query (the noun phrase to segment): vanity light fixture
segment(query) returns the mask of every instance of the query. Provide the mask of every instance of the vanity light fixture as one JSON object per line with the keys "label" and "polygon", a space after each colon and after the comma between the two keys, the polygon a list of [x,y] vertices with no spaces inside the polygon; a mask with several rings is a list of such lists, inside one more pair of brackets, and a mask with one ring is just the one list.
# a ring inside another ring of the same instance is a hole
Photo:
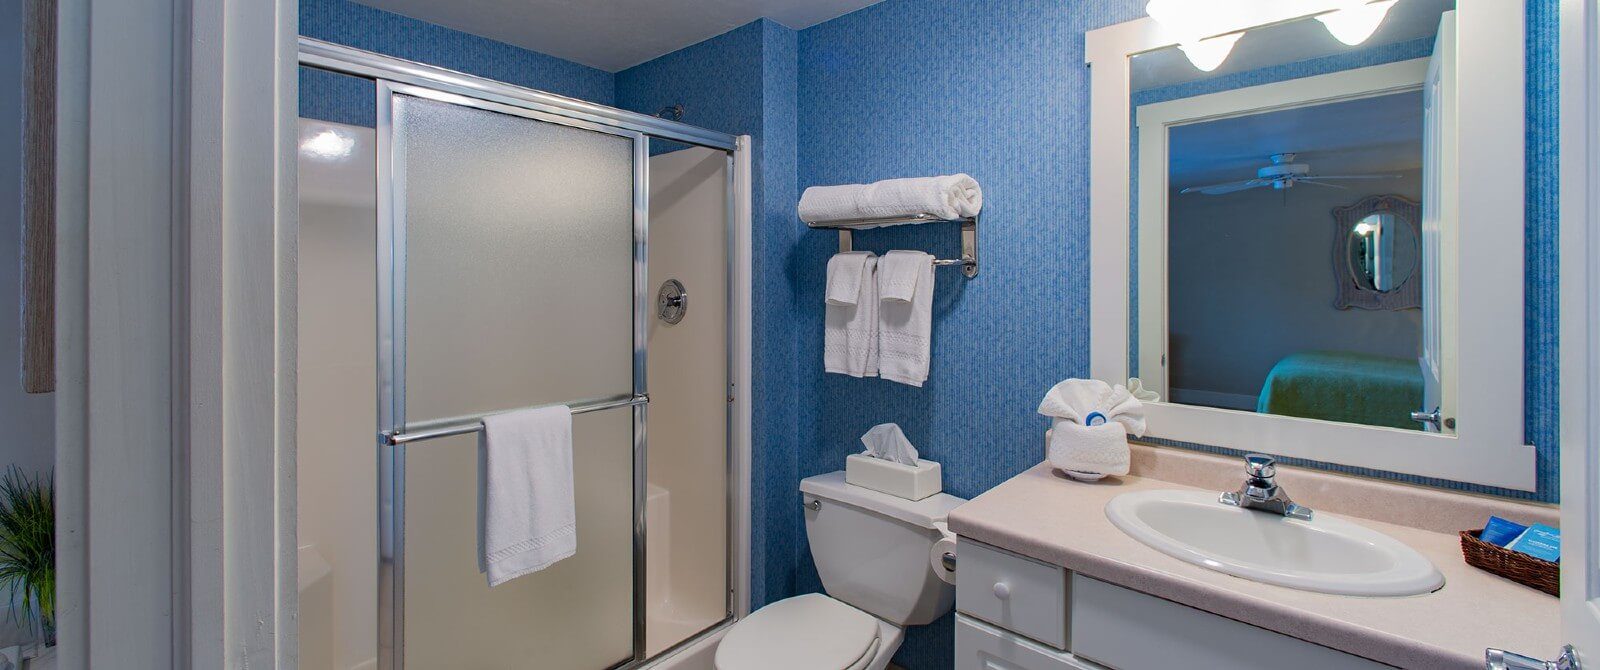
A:
{"label": "vanity light fixture", "polygon": [[1150,0],[1145,11],[1172,36],[1191,63],[1198,69],[1208,72],[1215,70],[1227,57],[1243,32],[1227,32],[1230,28],[1243,24],[1258,13],[1262,5],[1259,0]]}
{"label": "vanity light fixture", "polygon": [[1210,72],[1218,68],[1231,52],[1234,45],[1241,37],[1243,33],[1230,33],[1209,38],[1190,43],[1183,43],[1178,46],[1194,66],[1204,72]]}
{"label": "vanity light fixture", "polygon": [[1258,0],[1150,0],[1145,11],[1169,34],[1193,65],[1199,70],[1211,72],[1224,62],[1243,33],[1238,27],[1290,20],[1300,17],[1315,16],[1334,38],[1347,45],[1354,46],[1363,43],[1373,35],[1397,0],[1301,0],[1296,4]]}
{"label": "vanity light fixture", "polygon": [[1314,17],[1325,26],[1331,35],[1346,45],[1355,46],[1364,42],[1372,36],[1397,0],[1380,0],[1370,3],[1366,0],[1345,0],[1340,8],[1334,11],[1318,15]]}

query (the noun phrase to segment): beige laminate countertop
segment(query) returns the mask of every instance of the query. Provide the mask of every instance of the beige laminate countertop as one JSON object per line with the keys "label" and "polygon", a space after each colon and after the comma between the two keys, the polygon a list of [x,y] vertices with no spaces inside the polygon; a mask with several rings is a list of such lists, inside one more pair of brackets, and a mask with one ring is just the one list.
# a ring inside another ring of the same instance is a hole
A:
{"label": "beige laminate countertop", "polygon": [[1445,576],[1445,587],[1428,595],[1394,598],[1367,598],[1322,594],[1259,583],[1213,571],[1167,556],[1114,528],[1103,512],[1107,501],[1121,493],[1157,489],[1204,489],[1131,475],[1087,484],[1058,475],[1044,462],[953,510],[948,523],[954,533],[1099,579],[1267,629],[1402,668],[1484,668],[1484,648],[1495,647],[1535,656],[1549,656],[1560,647],[1558,599],[1468,566],[1463,562],[1457,535],[1359,518],[1347,517],[1409,545],[1431,560]]}

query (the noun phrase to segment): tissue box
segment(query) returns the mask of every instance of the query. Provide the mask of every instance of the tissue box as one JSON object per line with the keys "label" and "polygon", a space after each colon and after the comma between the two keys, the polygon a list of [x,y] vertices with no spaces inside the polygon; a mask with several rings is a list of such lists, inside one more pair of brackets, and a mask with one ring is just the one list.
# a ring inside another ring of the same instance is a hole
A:
{"label": "tissue box", "polygon": [[942,475],[940,463],[919,459],[916,467],[859,454],[847,456],[846,471],[846,483],[914,501],[926,498],[942,491]]}

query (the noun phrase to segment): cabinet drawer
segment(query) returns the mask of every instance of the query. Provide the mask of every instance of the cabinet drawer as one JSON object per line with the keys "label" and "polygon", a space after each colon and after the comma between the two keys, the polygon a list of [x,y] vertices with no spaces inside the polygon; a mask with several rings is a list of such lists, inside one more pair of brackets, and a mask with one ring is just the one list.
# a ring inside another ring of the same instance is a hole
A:
{"label": "cabinet drawer", "polygon": [[1078,660],[1070,654],[1054,650],[1022,637],[959,614],[956,619],[955,670],[1099,670],[1098,666]]}
{"label": "cabinet drawer", "polygon": [[956,586],[958,611],[1057,648],[1066,650],[1067,618],[1066,570],[962,538],[959,542]]}
{"label": "cabinet drawer", "polygon": [[1074,656],[1124,670],[1164,670],[1170,668],[1227,668],[1235,670],[1278,670],[1289,666],[1299,670],[1376,670],[1390,666],[1105,582],[1075,574],[1072,578],[1072,651]]}

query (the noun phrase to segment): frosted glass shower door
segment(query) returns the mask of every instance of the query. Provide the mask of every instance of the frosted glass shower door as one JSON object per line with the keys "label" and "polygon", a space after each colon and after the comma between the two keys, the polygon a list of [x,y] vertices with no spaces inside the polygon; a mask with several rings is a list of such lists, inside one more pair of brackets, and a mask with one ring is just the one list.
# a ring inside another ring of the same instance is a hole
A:
{"label": "frosted glass shower door", "polygon": [[[392,308],[388,341],[379,340],[394,374],[384,382],[392,402],[385,429],[419,430],[427,426],[522,407],[631,396],[644,390],[635,370],[635,276],[637,155],[642,139],[531,112],[394,84],[380,85],[380,172],[388,168],[392,191],[379,197],[390,206],[387,251],[380,232],[380,257],[389,257],[392,293],[379,299]],[[387,475],[395,510],[390,600],[390,654],[409,668],[607,668],[635,658],[635,411],[625,406],[573,416],[578,554],[490,590],[478,569],[479,453],[476,434],[429,440],[396,447]]]}

